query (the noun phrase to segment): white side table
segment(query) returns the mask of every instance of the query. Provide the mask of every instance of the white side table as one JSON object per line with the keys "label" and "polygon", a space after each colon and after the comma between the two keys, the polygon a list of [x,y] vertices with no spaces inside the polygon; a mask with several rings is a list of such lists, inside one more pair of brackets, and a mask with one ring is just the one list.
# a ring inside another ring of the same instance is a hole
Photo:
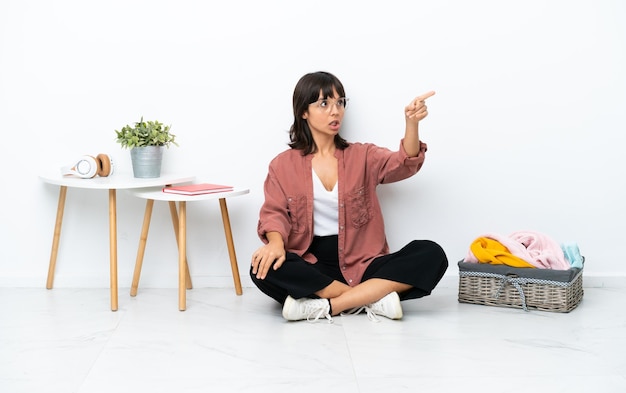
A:
{"label": "white side table", "polygon": [[109,230],[110,252],[110,279],[111,301],[111,311],[118,311],[117,260],[117,222],[116,199],[116,190],[176,184],[193,181],[195,176],[176,174],[163,174],[158,178],[152,178],[146,179],[133,177],[132,173],[122,173],[114,172],[111,176],[86,179],[70,176],[63,176],[59,171],[41,174],[39,178],[46,183],[60,186],[60,191],[49,266],[46,288],[52,289],[56,264],[66,197],[68,187],[72,188],[99,189],[109,190]]}
{"label": "white side table", "polygon": [[[130,292],[131,296],[136,296],[143,260],[154,201],[168,201],[178,245],[179,255],[179,311],[186,311],[186,289],[191,289],[192,285],[187,262],[186,251],[186,206],[187,202],[214,200],[219,200],[223,224],[236,294],[241,295],[242,289],[228,212],[226,199],[250,193],[248,188],[236,188],[232,191],[198,195],[192,196],[162,192],[162,187],[154,188],[130,190],[133,195],[147,200],[143,225],[138,250],[134,274]],[[178,214],[175,205],[178,201]]]}

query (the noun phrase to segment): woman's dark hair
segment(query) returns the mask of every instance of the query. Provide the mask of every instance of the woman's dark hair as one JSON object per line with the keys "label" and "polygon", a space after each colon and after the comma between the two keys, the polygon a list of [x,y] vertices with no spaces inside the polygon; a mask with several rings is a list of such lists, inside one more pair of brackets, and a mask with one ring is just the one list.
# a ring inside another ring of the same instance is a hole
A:
{"label": "woman's dark hair", "polygon": [[[304,155],[315,153],[317,149],[307,122],[302,116],[307,111],[310,104],[316,102],[320,97],[320,90],[323,98],[332,98],[336,91],[339,97],[345,97],[344,87],[338,78],[328,72],[320,71],[304,75],[297,83],[293,95],[293,107],[294,121],[289,132],[291,141],[288,145],[293,149],[300,149]],[[341,149],[348,147],[348,142],[337,134],[334,139],[336,148]]]}

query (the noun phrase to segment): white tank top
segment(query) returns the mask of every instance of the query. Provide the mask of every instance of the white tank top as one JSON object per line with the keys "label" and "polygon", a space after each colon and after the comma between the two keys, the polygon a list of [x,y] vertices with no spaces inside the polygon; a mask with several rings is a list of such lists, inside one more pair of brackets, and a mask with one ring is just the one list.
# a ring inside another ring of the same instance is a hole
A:
{"label": "white tank top", "polygon": [[326,190],[322,182],[317,175],[312,169],[313,187],[313,209],[314,231],[314,235],[319,236],[338,235],[338,196],[337,185],[336,183],[331,191]]}

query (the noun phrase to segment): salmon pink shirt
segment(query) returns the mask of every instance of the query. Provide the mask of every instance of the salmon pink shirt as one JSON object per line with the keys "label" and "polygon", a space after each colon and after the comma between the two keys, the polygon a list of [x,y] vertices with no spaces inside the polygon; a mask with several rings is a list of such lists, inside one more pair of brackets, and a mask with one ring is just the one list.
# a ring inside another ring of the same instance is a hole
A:
{"label": "salmon pink shirt", "polygon": [[[394,151],[368,143],[352,143],[344,150],[336,149],[335,156],[338,161],[338,245],[340,269],[348,285],[354,286],[360,283],[364,272],[371,261],[375,258],[390,253],[386,238],[383,217],[376,191],[378,185],[403,180],[417,173],[421,168],[425,159],[427,145],[422,143],[417,157],[409,157],[405,151],[401,141],[399,151]],[[277,232],[281,234],[287,252],[295,253],[310,263],[317,263],[317,258],[307,251],[313,240],[313,201],[312,154],[303,156],[301,150],[289,149],[279,154],[270,162],[269,169],[264,185],[265,200],[260,210],[257,232],[263,242],[269,242],[264,235],[268,232]]]}

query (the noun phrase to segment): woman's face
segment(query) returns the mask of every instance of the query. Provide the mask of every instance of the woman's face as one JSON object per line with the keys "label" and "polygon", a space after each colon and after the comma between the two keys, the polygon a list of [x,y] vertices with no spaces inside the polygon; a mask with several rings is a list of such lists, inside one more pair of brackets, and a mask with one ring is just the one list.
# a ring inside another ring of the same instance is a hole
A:
{"label": "woman's face", "polygon": [[307,121],[313,136],[320,136],[325,135],[333,137],[339,133],[345,111],[345,107],[347,102],[345,97],[339,97],[335,89],[332,97],[324,98],[321,91],[318,99],[316,102],[309,104],[308,108],[302,117]]}

